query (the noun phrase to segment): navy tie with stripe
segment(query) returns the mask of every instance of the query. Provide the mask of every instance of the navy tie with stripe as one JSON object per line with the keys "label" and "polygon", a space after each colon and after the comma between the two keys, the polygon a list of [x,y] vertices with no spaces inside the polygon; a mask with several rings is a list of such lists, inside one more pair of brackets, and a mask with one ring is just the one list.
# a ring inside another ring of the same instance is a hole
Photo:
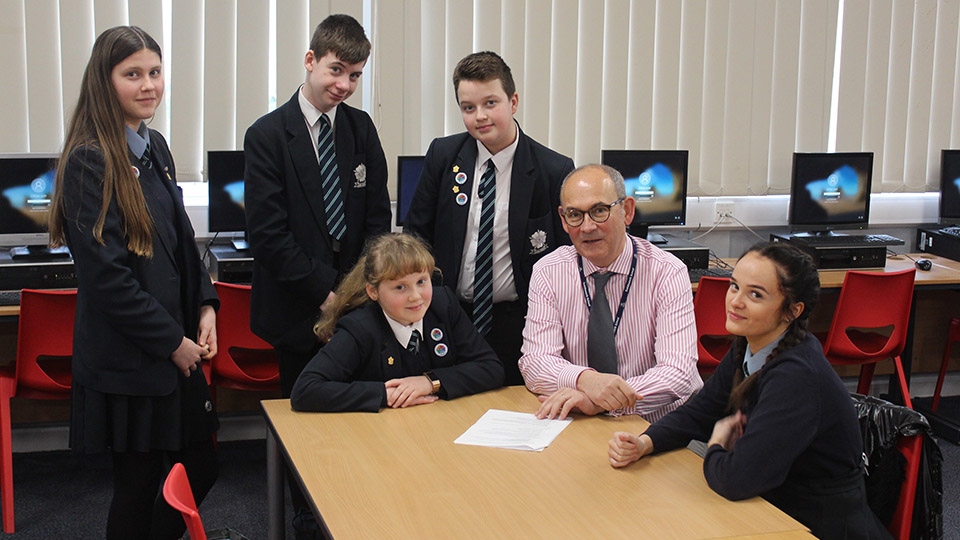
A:
{"label": "navy tie with stripe", "polygon": [[473,315],[474,323],[481,335],[486,335],[492,326],[493,286],[493,229],[495,209],[495,195],[496,179],[494,163],[489,159],[487,168],[483,174],[478,189],[478,195],[482,201],[481,208],[475,268],[474,297]]}
{"label": "navy tie with stripe", "polygon": [[421,337],[420,332],[416,329],[412,331],[407,347],[407,350],[412,353],[417,353],[419,344]]}
{"label": "navy tie with stripe", "polygon": [[588,365],[600,373],[618,374],[618,363],[612,317],[605,291],[606,284],[613,273],[605,273],[595,272],[592,276],[594,280],[595,290],[589,315],[587,336],[588,340]]}
{"label": "navy tie with stripe", "polygon": [[321,172],[324,206],[328,231],[335,241],[341,241],[346,230],[343,195],[339,179],[333,135],[329,119],[326,114],[321,115],[320,128],[318,139],[318,156]]}

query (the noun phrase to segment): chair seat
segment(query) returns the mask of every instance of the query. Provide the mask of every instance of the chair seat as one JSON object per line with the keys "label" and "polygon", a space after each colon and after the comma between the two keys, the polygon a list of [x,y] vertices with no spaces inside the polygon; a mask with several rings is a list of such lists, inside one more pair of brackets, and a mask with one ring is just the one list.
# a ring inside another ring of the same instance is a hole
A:
{"label": "chair seat", "polygon": [[[231,347],[229,352],[234,361],[236,367],[249,382],[267,384],[279,382],[279,373],[278,362],[274,350],[248,349],[236,347]],[[224,364],[218,364],[214,375],[235,378],[237,373],[219,369]]]}

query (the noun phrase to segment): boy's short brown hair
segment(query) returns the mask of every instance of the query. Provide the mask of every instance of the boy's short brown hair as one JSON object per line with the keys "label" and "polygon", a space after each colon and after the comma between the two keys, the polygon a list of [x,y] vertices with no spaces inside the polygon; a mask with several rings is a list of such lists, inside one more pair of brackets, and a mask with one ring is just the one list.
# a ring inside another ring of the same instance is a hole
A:
{"label": "boy's short brown hair", "polygon": [[336,14],[326,17],[316,28],[310,41],[310,48],[318,59],[332,51],[341,61],[350,64],[358,63],[368,59],[371,48],[371,43],[367,38],[361,24],[351,16],[343,14]]}
{"label": "boy's short brown hair", "polygon": [[466,80],[484,82],[499,79],[508,98],[512,97],[516,92],[516,86],[510,68],[500,56],[490,50],[471,54],[463,58],[457,65],[453,74],[453,84],[458,103],[459,103],[458,87],[461,80]]}

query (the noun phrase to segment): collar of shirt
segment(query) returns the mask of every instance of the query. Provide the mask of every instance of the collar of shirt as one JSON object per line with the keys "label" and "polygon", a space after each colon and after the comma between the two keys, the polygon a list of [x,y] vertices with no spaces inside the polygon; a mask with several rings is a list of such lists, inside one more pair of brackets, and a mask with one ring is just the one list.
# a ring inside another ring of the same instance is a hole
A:
{"label": "collar of shirt", "polygon": [[[318,122],[321,115],[326,114],[330,120],[331,130],[335,124],[335,120],[338,107],[334,107],[329,111],[324,113],[315,107],[307,99],[303,91],[303,85],[301,85],[298,95],[298,100],[302,114],[312,133],[314,128],[316,128],[316,133],[319,133],[319,127]],[[313,138],[316,139],[315,135]]]}
{"label": "collar of shirt", "polygon": [[[601,268],[595,265],[586,258],[582,256],[584,276],[589,276],[598,270],[612,272],[618,274],[628,274],[633,256],[634,244],[632,237],[625,234],[625,240],[623,250],[621,253],[609,267],[605,268]],[[589,216],[585,216],[585,219],[590,219]]]}
{"label": "collar of shirt", "polygon": [[516,136],[513,142],[495,155],[491,154],[487,148],[478,140],[476,142],[478,148],[477,167],[477,173],[475,185],[479,185],[479,180],[486,169],[485,163],[492,158],[497,173],[498,185],[500,184],[499,179],[504,171],[511,170],[516,151],[518,146],[519,136],[519,126],[517,126]]}
{"label": "collar of shirt", "polygon": [[755,353],[751,353],[750,347],[747,345],[743,363],[743,368],[746,376],[749,376],[762,368],[770,354],[783,338],[785,334],[781,334],[778,338]]}
{"label": "collar of shirt", "polygon": [[128,126],[125,126],[126,141],[129,149],[138,159],[142,158],[149,144],[149,131],[146,126],[142,121],[137,131],[135,131]]}
{"label": "collar of shirt", "polygon": [[419,331],[421,336],[421,342],[424,338],[423,327],[423,320],[421,319],[410,325],[404,325],[393,319],[384,311],[382,311],[398,342],[401,344],[401,347],[406,348],[409,342],[413,330]]}

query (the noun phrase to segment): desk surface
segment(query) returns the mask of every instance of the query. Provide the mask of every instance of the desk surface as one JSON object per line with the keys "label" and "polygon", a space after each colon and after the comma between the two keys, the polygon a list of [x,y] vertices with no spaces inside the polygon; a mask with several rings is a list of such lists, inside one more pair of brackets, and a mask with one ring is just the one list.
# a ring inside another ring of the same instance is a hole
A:
{"label": "desk surface", "polygon": [[[887,258],[884,269],[854,269],[859,271],[878,272],[892,272],[915,268],[915,260],[925,258],[931,261],[933,265],[930,271],[916,270],[915,285],[919,287],[930,286],[951,286],[956,287],[960,282],[960,262],[945,258],[924,253],[913,253],[908,256],[900,254]],[[839,270],[819,270],[821,289],[834,289],[841,288],[847,269]],[[722,259],[732,267],[736,264],[737,258],[725,258]],[[692,283],[693,290],[696,291],[698,283]]]}
{"label": "desk surface", "polygon": [[603,537],[706,538],[753,536],[760,538],[809,538],[803,526],[762,499],[731,502],[711,491],[704,481],[701,457],[686,449],[647,458],[624,469],[614,470],[606,459],[607,442],[616,429],[637,432],[649,425],[639,417],[577,417],[547,450],[539,453],[460,445],[452,442],[490,408],[534,413],[539,401],[523,387],[509,387],[473,396],[402,410],[385,409],[379,413],[298,413],[291,410],[287,399],[262,401],[268,425],[334,538],[493,538],[505,535],[521,538],[590,538]]}

